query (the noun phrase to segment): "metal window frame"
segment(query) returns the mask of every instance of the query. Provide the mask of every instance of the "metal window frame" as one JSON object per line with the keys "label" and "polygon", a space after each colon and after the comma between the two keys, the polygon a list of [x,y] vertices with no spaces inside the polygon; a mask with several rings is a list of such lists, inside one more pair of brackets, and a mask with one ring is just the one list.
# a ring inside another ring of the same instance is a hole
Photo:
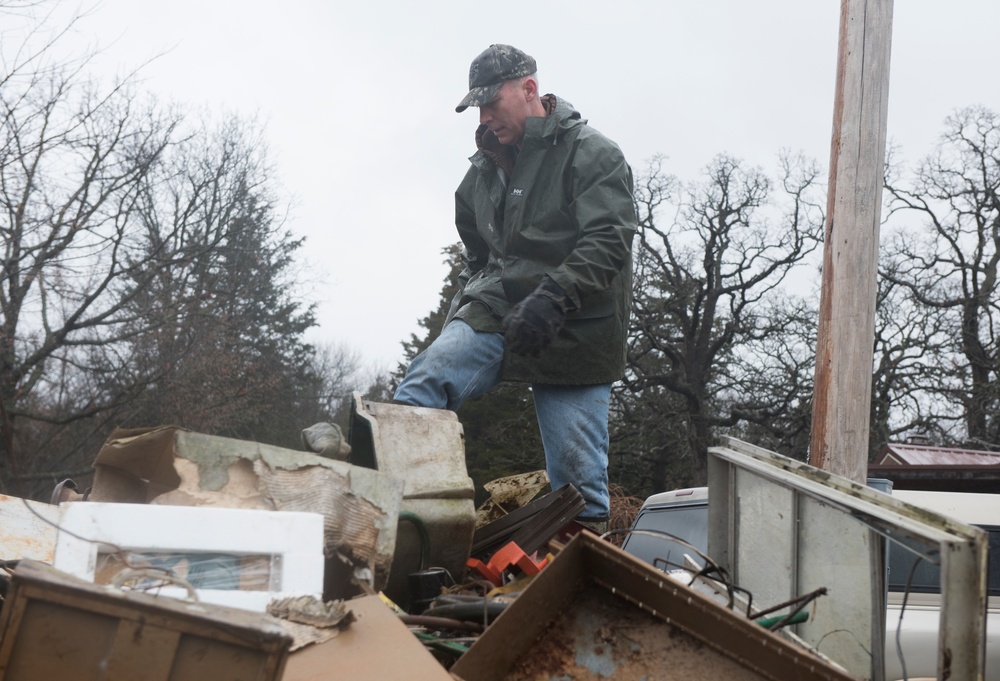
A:
{"label": "metal window frame", "polygon": [[942,593],[938,650],[938,679],[982,679],[984,674],[987,555],[988,539],[984,531],[909,504],[836,475],[732,438],[723,438],[723,446],[709,448],[708,466],[709,500],[709,553],[727,571],[738,585],[755,593],[791,597],[827,585],[831,594],[818,602],[812,619],[795,630],[802,639],[861,678],[881,681],[884,677],[885,597],[885,538],[913,540],[926,548],[925,558],[940,563]]}

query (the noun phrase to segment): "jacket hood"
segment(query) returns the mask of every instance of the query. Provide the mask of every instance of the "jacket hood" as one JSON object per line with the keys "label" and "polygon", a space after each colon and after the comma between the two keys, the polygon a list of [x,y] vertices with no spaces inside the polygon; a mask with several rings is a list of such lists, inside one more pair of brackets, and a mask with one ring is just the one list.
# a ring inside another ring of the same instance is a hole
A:
{"label": "jacket hood", "polygon": [[574,124],[578,121],[586,123],[579,112],[574,108],[572,104],[564,99],[560,99],[552,94],[547,94],[541,100],[547,114],[546,118],[543,122],[543,135],[552,127],[553,122],[557,128],[565,128]]}
{"label": "jacket hood", "polygon": [[[528,119],[525,136],[542,138],[552,137],[554,141],[558,138],[559,132],[580,122],[587,123],[567,100],[557,98],[554,94],[546,94],[540,100],[546,112],[545,117],[533,117]],[[513,145],[503,145],[484,124],[478,127],[475,134],[477,149],[492,160],[509,175],[512,171],[513,165],[516,158],[516,151]]]}

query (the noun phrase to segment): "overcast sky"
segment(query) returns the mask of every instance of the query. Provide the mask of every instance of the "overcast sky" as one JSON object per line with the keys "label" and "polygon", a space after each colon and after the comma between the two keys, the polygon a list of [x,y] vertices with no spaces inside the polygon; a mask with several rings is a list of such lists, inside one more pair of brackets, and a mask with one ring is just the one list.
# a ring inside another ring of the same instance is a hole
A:
{"label": "overcast sky", "polygon": [[[76,41],[105,48],[95,67],[108,74],[128,70],[161,53],[141,71],[145,88],[181,104],[260,117],[284,190],[294,201],[289,228],[306,238],[310,301],[318,302],[320,326],[309,339],[346,344],[372,364],[391,369],[402,356],[401,342],[418,330],[417,321],[436,307],[445,272],[441,250],[457,240],[452,219],[454,190],[473,154],[477,109],[456,115],[454,107],[466,92],[469,61],[493,42],[514,44],[537,59],[542,90],[569,100],[593,126],[618,142],[638,172],[655,153],[667,156],[665,170],[688,182],[718,153],[726,152],[771,171],[780,150],[801,151],[828,167],[840,0],[648,0],[476,3],[454,1],[220,0],[104,0],[76,26]],[[888,133],[908,160],[926,154],[941,132],[943,119],[957,108],[979,103],[999,111],[1000,3],[995,0],[895,0]],[[61,9],[81,6],[62,0]]]}

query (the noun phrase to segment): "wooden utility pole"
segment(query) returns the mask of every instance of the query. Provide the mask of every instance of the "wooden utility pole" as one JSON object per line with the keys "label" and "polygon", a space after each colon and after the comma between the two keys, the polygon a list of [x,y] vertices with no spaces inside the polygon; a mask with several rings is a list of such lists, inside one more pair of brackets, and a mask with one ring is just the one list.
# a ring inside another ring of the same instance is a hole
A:
{"label": "wooden utility pole", "polygon": [[893,0],[842,0],[825,239],[810,452],[810,464],[863,483],[867,475],[879,229],[886,133]]}

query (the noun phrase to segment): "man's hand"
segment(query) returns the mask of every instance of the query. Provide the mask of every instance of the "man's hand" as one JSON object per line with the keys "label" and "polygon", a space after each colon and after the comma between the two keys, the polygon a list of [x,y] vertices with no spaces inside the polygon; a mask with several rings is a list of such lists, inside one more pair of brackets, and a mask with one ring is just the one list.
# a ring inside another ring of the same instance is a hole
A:
{"label": "man's hand", "polygon": [[566,312],[571,303],[562,288],[546,275],[532,293],[513,307],[503,321],[506,342],[513,353],[535,357],[547,348],[564,324]]}

